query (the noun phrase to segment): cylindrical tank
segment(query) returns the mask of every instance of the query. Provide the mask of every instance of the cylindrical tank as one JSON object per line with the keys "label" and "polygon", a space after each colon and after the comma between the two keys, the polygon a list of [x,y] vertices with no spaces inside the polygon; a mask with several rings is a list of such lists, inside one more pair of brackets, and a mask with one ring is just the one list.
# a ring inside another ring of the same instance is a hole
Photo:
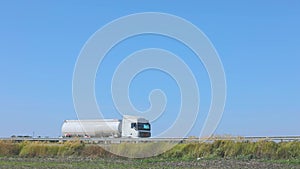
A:
{"label": "cylindrical tank", "polygon": [[121,133],[121,126],[120,128],[121,123],[119,120],[113,119],[106,119],[102,120],[65,120],[62,126],[62,135],[66,137],[78,136],[81,137],[85,136],[92,137],[120,137]]}

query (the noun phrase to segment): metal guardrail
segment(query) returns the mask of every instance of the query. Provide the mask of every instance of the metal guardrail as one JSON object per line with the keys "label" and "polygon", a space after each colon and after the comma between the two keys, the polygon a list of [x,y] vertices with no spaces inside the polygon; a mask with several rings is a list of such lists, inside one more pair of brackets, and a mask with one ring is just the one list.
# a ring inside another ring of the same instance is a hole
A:
{"label": "metal guardrail", "polygon": [[4,138],[0,138],[0,140],[8,140],[17,142],[28,141],[52,142],[62,142],[75,140],[79,140],[88,143],[107,144],[122,143],[126,142],[127,143],[138,143],[157,142],[161,142],[180,143],[201,142],[212,142],[218,140],[222,140],[243,141],[251,141],[253,142],[261,140],[272,141],[276,142],[293,141],[300,141],[300,136],[272,136],[270,137],[258,136],[234,137],[227,137],[223,136],[225,137],[221,137],[199,138],[30,138],[26,137],[26,138],[22,137]]}

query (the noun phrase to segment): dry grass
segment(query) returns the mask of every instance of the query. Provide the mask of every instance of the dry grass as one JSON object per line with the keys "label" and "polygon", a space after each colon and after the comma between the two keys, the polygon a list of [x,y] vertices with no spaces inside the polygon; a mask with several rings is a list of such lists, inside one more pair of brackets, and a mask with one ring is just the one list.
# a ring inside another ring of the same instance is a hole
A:
{"label": "dry grass", "polygon": [[[171,144],[162,142],[160,143],[129,143],[113,144],[102,148],[100,146],[93,144],[85,144],[77,140],[78,141],[69,141],[62,143],[32,142],[23,142],[19,143],[10,141],[0,141],[0,156],[5,157],[19,156],[20,157],[79,157],[111,157],[122,156],[126,155],[128,157],[147,157],[157,155],[155,152],[165,152],[159,156],[159,157],[168,158],[194,159],[195,158],[212,158],[216,157],[221,158],[234,158],[257,159],[272,159],[276,160],[281,159],[300,159],[300,142],[285,142],[277,143],[270,141],[260,141],[254,142],[219,140],[212,143],[192,143],[178,144],[166,152],[160,150],[166,150]],[[105,149],[109,149],[112,153],[106,151]]]}

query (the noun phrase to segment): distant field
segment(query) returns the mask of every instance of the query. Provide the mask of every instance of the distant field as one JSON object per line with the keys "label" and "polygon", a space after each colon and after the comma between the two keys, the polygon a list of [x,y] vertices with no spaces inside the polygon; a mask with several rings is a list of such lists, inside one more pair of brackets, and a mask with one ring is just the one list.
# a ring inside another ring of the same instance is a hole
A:
{"label": "distant field", "polygon": [[[85,144],[79,141],[69,141],[62,143],[32,142],[24,142],[0,141],[0,168],[173,168],[253,168],[300,168],[300,142],[283,142],[277,143],[270,141],[258,141],[256,142],[242,141],[219,140],[212,143],[190,143],[178,144],[171,149],[155,157],[138,159],[133,159],[121,157],[106,151],[101,147],[95,144]],[[111,146],[120,154],[128,154],[128,156],[138,153],[141,148],[149,149],[158,148],[162,148],[169,145],[166,143],[122,143]]]}

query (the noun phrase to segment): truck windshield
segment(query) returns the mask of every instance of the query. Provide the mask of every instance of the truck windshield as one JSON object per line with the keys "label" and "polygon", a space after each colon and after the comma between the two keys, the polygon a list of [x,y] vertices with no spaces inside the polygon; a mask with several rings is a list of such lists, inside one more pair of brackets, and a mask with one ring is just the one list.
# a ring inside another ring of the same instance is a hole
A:
{"label": "truck windshield", "polygon": [[148,123],[138,123],[138,130],[150,130],[150,124]]}

